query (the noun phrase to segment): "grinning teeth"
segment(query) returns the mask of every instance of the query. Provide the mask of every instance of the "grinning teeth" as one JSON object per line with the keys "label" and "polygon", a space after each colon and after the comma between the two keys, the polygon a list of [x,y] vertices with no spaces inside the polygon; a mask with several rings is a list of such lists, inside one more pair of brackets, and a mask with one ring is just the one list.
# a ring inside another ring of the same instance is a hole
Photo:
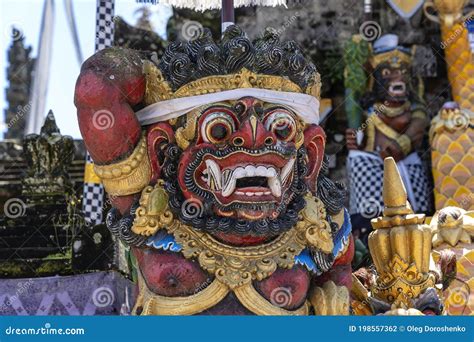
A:
{"label": "grinning teeth", "polygon": [[290,174],[292,169],[295,162],[295,158],[293,158],[282,168],[281,173],[281,177],[282,183],[285,183],[288,178]]}
{"label": "grinning teeth", "polygon": [[258,176],[258,174],[256,172],[256,168],[254,166],[250,165],[249,165],[245,167],[244,172],[242,175],[243,176],[238,178],[247,177],[252,177],[256,175]]}
{"label": "grinning teeth", "polygon": [[282,189],[281,188],[281,182],[279,178],[280,177],[272,177],[268,179],[268,184],[273,195],[280,198]]}
{"label": "grinning teeth", "polygon": [[222,175],[220,169],[220,168],[217,164],[217,163],[212,160],[208,159],[207,161],[206,159],[206,163],[208,174],[208,181],[207,179],[208,184],[211,188],[215,188],[215,190],[220,190],[222,187]]}
{"label": "grinning teeth", "polygon": [[221,190],[221,194],[224,198],[230,196],[236,189],[237,180],[242,178],[251,177],[266,177],[268,180],[268,185],[271,191],[259,192],[249,192],[235,191],[237,195],[255,196],[268,195],[272,194],[277,197],[280,197],[282,192],[282,180],[286,180],[291,172],[295,159],[291,159],[282,169],[282,176],[280,177],[279,172],[273,167],[248,165],[244,167],[237,167],[234,169],[228,169],[221,172],[221,171],[217,163],[212,160],[206,160],[208,178],[207,181],[210,188],[214,190]]}
{"label": "grinning teeth", "polygon": [[222,195],[223,197],[227,197],[231,195],[234,191],[236,187],[237,178],[236,178],[235,174],[236,172],[235,171],[231,173],[228,178],[224,184],[222,191]]}
{"label": "grinning teeth", "polygon": [[240,167],[239,167],[234,170],[234,174],[233,174],[236,179],[239,179],[244,177],[248,174],[246,170],[244,168]]}
{"label": "grinning teeth", "polygon": [[[245,167],[238,167],[233,170],[235,179],[238,179],[248,177],[268,177],[268,178],[277,176],[277,172],[274,167],[257,166],[249,165]],[[227,176],[230,172],[230,170],[224,170],[223,173],[223,183],[227,182]]]}
{"label": "grinning teeth", "polygon": [[263,166],[258,166],[255,170],[255,175],[260,177],[264,177],[267,176],[267,170],[270,170]]}

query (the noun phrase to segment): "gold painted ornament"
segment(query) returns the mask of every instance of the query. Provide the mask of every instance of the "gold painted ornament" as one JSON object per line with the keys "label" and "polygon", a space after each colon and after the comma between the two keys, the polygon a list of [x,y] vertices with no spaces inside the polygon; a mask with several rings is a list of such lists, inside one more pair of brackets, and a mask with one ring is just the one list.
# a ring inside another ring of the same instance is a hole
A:
{"label": "gold painted ornament", "polygon": [[435,213],[429,225],[433,231],[433,247],[432,256],[435,262],[439,262],[440,257],[444,250],[448,250],[456,255],[456,268],[449,285],[443,292],[445,311],[447,315],[474,315],[474,294],[472,290],[474,287],[474,212],[469,212],[457,207],[447,207]]}
{"label": "gold painted ornament", "polygon": [[431,241],[432,235],[430,227],[424,223],[424,215],[418,215],[414,214],[408,201],[406,191],[394,159],[390,157],[384,160],[384,172],[383,189],[384,209],[383,216],[372,220],[373,231],[369,236],[369,249],[377,271],[376,283],[371,289],[371,296],[382,300],[392,305],[393,309],[406,309],[413,306],[412,300],[416,298],[428,288],[435,286],[435,275],[430,272],[431,256]]}
{"label": "gold painted ornament", "polygon": [[152,236],[160,229],[164,228],[173,221],[173,214],[168,208],[169,197],[163,186],[164,186],[164,182],[159,179],[156,186],[148,186],[144,188],[139,202],[140,206],[136,209],[136,217],[132,229],[134,233],[145,236]]}
{"label": "gold painted ornament", "polygon": [[450,206],[458,207],[468,210],[474,210],[474,129],[472,128],[474,124],[474,113],[466,110],[458,109],[449,109],[443,108],[432,121],[429,135],[430,139],[432,160],[432,170],[434,181],[434,186],[435,206],[437,210]]}
{"label": "gold painted ornament", "polygon": [[389,0],[387,1],[390,5],[402,18],[407,19],[411,18],[421,7],[423,4],[424,0]]}
{"label": "gold painted ornament", "polygon": [[[474,82],[472,82],[474,75],[474,63],[472,59],[472,53],[468,36],[469,34],[466,22],[472,19],[473,12],[463,16],[463,10],[469,1],[465,0],[435,0],[425,2],[424,7],[425,15],[431,20],[441,25],[441,46],[444,50],[444,54],[448,71],[448,78],[452,88],[452,94],[454,99],[460,106],[463,109],[474,111]],[[433,11],[438,11],[438,17],[432,14]]]}
{"label": "gold painted ornament", "polygon": [[101,180],[107,193],[112,197],[123,196],[140,192],[149,182],[151,178],[151,168],[150,161],[147,150],[147,145],[145,133],[143,133],[137,145],[130,156],[121,161],[113,164],[103,165],[94,164],[94,172]]}
{"label": "gold painted ornament", "polygon": [[160,179],[154,187],[149,186],[144,189],[132,228],[133,233],[145,236],[150,236],[154,234],[160,229],[166,229],[169,233],[174,235],[176,242],[182,246],[182,254],[187,258],[195,258],[203,269],[215,276],[222,283],[232,290],[256,280],[262,280],[268,277],[279,267],[288,269],[294,267],[294,259],[305,247],[310,247],[320,250],[325,253],[332,253],[333,245],[330,226],[326,219],[326,213],[323,203],[318,199],[309,194],[305,197],[307,204],[306,208],[302,210],[298,223],[291,229],[270,242],[257,246],[236,247],[220,242],[209,234],[198,231],[175,218],[168,207],[168,198],[164,189],[164,182]]}
{"label": "gold painted ornament", "polygon": [[[333,246],[329,223],[326,220],[326,212],[322,202],[311,195],[306,196],[307,207],[302,211],[297,225],[271,242],[257,246],[238,247],[227,245],[217,240],[207,233],[200,232],[174,218],[168,207],[168,196],[164,188],[164,182],[160,179],[155,186],[148,186],[143,191],[132,229],[134,233],[146,236],[151,236],[161,229],[165,229],[175,237],[176,242],[182,246],[183,257],[196,259],[202,268],[215,277],[211,284],[195,295],[186,297],[165,297],[154,294],[147,287],[141,275],[139,277],[140,294],[135,306],[134,313],[140,307],[143,314],[159,314],[172,315],[195,314],[203,311],[219,303],[231,290],[242,304],[253,313],[261,315],[309,315],[311,302],[307,301],[297,310],[286,310],[273,304],[259,294],[253,286],[253,280],[260,281],[270,276],[278,267],[289,268],[294,267],[294,258],[306,247],[316,248],[327,253],[332,252]],[[349,296],[346,288],[328,285],[316,289],[315,298],[325,298],[326,305],[318,307],[320,314],[348,314]],[[336,216],[334,220],[339,223],[342,217]]]}
{"label": "gold painted ornament", "polygon": [[209,76],[192,81],[184,85],[174,92],[160,71],[152,62],[144,61],[144,71],[147,80],[146,84],[145,103],[147,105],[166,100],[220,92],[230,90],[246,88],[250,88],[263,89],[307,94],[312,96],[320,100],[321,81],[319,73],[311,80],[305,89],[301,89],[301,87],[287,78],[273,75],[257,74],[245,68],[234,74]]}
{"label": "gold painted ornament", "polygon": [[310,300],[313,305],[316,315],[349,315],[350,300],[349,291],[346,286],[338,286],[332,281],[328,281],[321,287],[315,287],[310,296]]}

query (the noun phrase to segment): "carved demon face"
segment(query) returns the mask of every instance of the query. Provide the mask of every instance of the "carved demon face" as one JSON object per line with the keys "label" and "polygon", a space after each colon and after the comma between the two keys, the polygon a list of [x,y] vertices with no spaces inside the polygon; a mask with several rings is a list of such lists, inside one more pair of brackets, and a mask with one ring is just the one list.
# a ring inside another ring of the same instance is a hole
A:
{"label": "carved demon face", "polygon": [[183,221],[210,232],[226,234],[268,236],[276,235],[291,228],[297,221],[298,213],[304,206],[303,196],[307,191],[316,189],[316,180],[323,157],[324,143],[324,134],[321,128],[315,125],[307,126],[293,111],[283,106],[264,102],[252,97],[248,97],[235,101],[228,101],[204,106],[188,114],[185,122],[175,127],[177,143],[188,134],[187,146],[180,154],[164,152],[169,155],[175,155],[176,169],[166,166],[162,166],[162,177],[170,184],[167,189],[171,195],[170,204]]}
{"label": "carved demon face", "polygon": [[411,91],[410,86],[411,77],[409,64],[402,62],[397,66],[392,65],[388,62],[384,62],[377,66],[374,72],[374,76],[375,80],[374,85],[374,90],[377,100],[383,102],[383,101],[392,102],[404,102],[408,100],[409,92]]}

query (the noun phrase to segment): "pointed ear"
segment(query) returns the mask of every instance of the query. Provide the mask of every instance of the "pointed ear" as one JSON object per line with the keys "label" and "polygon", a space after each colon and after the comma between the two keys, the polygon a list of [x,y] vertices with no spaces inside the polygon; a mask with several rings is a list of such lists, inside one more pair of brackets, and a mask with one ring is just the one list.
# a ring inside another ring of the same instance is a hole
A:
{"label": "pointed ear", "polygon": [[170,124],[164,122],[160,122],[152,125],[147,129],[147,138],[148,154],[152,168],[152,172],[151,183],[155,183],[159,179],[161,175],[161,169],[165,160],[162,157],[162,147],[167,144],[175,142],[174,136],[174,132]]}
{"label": "pointed ear", "polygon": [[322,163],[324,154],[325,142],[326,137],[323,129],[319,126],[313,124],[306,129],[304,133],[304,145],[307,151],[307,162],[308,172],[305,178],[308,187],[313,194],[315,194],[317,185],[317,179]]}

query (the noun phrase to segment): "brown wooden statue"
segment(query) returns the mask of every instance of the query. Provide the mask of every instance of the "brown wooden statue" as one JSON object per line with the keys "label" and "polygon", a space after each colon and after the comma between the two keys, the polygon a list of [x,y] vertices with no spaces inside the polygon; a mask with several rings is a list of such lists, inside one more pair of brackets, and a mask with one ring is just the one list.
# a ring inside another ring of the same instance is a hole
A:
{"label": "brown wooden statue", "polygon": [[349,150],[348,165],[350,184],[350,211],[353,216],[354,226],[359,226],[359,221],[368,226],[368,219],[378,216],[383,208],[383,201],[381,196],[382,184],[383,158],[392,156],[396,161],[408,193],[409,198],[416,212],[426,212],[429,208],[429,196],[427,192],[427,178],[419,156],[415,151],[420,145],[428,123],[424,107],[416,89],[411,70],[411,52],[407,49],[398,45],[398,37],[394,35],[384,35],[373,44],[373,54],[370,59],[371,78],[369,86],[370,90],[365,99],[367,108],[365,121],[358,130],[351,129],[347,131],[347,145]]}

